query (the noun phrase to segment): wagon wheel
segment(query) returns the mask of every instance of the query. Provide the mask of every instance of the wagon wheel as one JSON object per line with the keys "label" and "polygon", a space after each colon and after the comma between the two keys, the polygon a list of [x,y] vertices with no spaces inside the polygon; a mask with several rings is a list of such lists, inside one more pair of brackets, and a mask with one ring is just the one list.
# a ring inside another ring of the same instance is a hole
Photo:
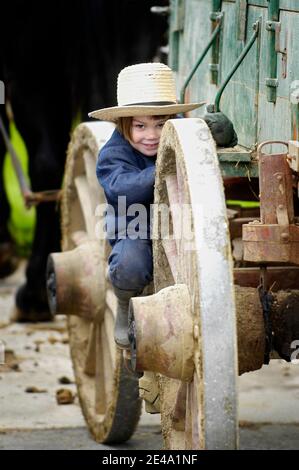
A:
{"label": "wagon wheel", "polygon": [[65,174],[62,207],[62,227],[63,237],[62,248],[64,253],[51,255],[48,265],[48,279],[55,277],[55,291],[50,302],[55,303],[56,313],[66,313],[68,317],[68,326],[71,354],[81,407],[88,426],[96,441],[104,443],[122,442],[129,439],[134,431],[139,419],[141,407],[138,391],[138,379],[124,367],[121,350],[116,347],[113,334],[116,311],[116,299],[107,275],[107,260],[110,249],[104,234],[103,203],[105,207],[105,196],[97,180],[95,172],[96,161],[99,150],[112,133],[114,126],[105,122],[80,124],[75,131],[69,146]]}
{"label": "wagon wheel", "polygon": [[[232,271],[232,263],[222,179],[220,174],[215,146],[207,125],[200,119],[182,119],[168,121],[163,130],[156,167],[155,204],[153,238],[155,296],[132,300],[131,313],[135,318],[135,340],[137,368],[149,369],[158,373],[160,392],[162,430],[166,449],[232,449],[237,447],[237,415],[236,392],[237,358],[235,308]],[[167,224],[163,223],[163,205],[170,208],[170,236],[167,240]],[[153,314],[158,308],[157,318],[153,321]],[[151,355],[150,344],[155,344]]]}
{"label": "wagon wheel", "polygon": [[[174,120],[165,128],[161,142],[161,150],[157,164],[157,175],[155,202],[168,204],[172,213],[173,231],[175,242],[160,241],[161,227],[161,218],[155,218],[155,228],[158,232],[154,246],[155,290],[174,284],[186,284],[189,290],[193,320],[194,350],[194,373],[190,383],[182,382],[166,379],[161,379],[162,427],[167,447],[220,449],[235,448],[237,439],[236,402],[237,353],[236,342],[236,326],[231,254],[222,179],[220,174],[215,146],[207,125],[200,119]],[[186,208],[185,214],[180,221],[175,212],[176,205]],[[192,235],[183,232],[190,214]],[[174,393],[175,401],[170,399]],[[189,206],[192,212],[187,214]]]}

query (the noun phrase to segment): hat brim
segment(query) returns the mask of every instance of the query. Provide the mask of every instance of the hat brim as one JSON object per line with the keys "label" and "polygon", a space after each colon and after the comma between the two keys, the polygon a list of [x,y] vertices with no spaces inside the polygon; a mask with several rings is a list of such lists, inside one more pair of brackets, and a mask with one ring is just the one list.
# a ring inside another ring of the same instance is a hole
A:
{"label": "hat brim", "polygon": [[149,106],[144,105],[122,106],[111,107],[93,111],[88,113],[89,117],[102,120],[110,121],[114,121],[121,117],[149,116],[160,115],[169,115],[187,112],[187,111],[191,111],[205,104],[205,101],[200,103],[178,104],[158,106],[149,105]]}

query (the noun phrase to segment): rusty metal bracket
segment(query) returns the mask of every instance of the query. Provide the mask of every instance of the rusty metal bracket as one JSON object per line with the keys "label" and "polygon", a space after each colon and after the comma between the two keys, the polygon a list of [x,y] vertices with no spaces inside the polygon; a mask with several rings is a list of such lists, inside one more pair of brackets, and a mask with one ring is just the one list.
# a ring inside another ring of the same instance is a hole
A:
{"label": "rusty metal bracket", "polygon": [[244,224],[242,228],[244,247],[244,260],[260,263],[268,263],[275,262],[299,264],[299,226],[295,223],[293,200],[293,177],[288,161],[288,152],[281,154],[266,154],[262,153],[262,149],[265,145],[278,143],[288,146],[288,142],[276,141],[267,141],[258,146],[259,173],[260,193],[260,221],[255,221],[252,223]]}

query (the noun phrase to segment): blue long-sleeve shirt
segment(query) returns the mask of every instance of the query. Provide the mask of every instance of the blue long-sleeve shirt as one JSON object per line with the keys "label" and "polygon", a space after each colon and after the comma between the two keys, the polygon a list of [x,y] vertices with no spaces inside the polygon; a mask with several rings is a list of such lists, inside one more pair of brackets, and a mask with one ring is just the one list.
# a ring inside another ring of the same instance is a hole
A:
{"label": "blue long-sleeve shirt", "polygon": [[[154,193],[155,169],[156,158],[146,156],[132,147],[128,141],[115,129],[111,137],[101,150],[98,159],[96,169],[97,178],[104,190],[108,205],[106,220],[108,241],[113,244],[114,240],[128,236],[132,237],[132,233],[138,233],[138,238],[150,238],[150,206],[153,201]],[[135,204],[143,204],[143,210],[139,211],[141,207],[131,206]],[[137,216],[140,223],[137,225],[133,221]]]}

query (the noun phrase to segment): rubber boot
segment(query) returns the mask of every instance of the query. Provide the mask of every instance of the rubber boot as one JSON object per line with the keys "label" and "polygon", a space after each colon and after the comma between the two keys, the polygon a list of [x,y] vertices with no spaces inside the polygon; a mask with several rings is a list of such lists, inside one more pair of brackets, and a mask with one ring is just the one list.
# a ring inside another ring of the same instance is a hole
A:
{"label": "rubber boot", "polygon": [[117,312],[115,325],[114,330],[114,339],[117,345],[122,349],[129,349],[130,344],[128,337],[128,312],[129,302],[132,297],[136,297],[142,293],[142,290],[135,291],[131,290],[124,290],[113,286],[114,292],[118,300],[117,307]]}

